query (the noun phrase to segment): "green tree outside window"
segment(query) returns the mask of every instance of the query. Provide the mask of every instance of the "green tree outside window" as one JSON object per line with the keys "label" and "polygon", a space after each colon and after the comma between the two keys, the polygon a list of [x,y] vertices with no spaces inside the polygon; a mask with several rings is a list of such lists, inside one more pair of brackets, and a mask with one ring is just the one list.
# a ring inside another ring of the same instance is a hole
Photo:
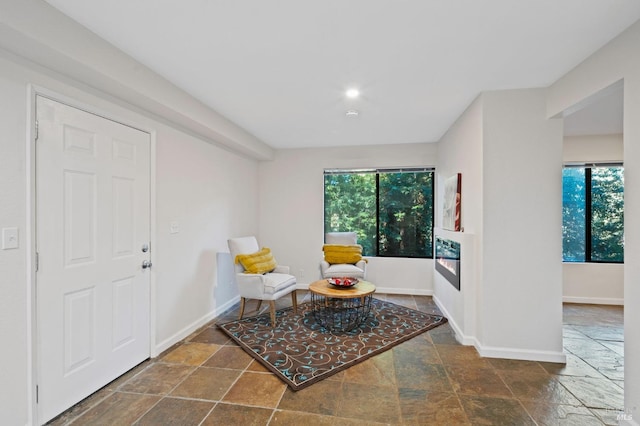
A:
{"label": "green tree outside window", "polygon": [[325,197],[324,201],[325,232],[354,231],[358,233],[358,241],[363,247],[363,253],[368,256],[421,257],[432,257],[433,235],[433,169],[421,169],[417,170],[381,170],[361,172],[352,172],[346,171],[325,173],[324,179]]}
{"label": "green tree outside window", "polygon": [[624,182],[622,166],[595,165],[591,166],[572,166],[563,168],[563,261],[568,262],[610,262],[615,263],[624,261]]}

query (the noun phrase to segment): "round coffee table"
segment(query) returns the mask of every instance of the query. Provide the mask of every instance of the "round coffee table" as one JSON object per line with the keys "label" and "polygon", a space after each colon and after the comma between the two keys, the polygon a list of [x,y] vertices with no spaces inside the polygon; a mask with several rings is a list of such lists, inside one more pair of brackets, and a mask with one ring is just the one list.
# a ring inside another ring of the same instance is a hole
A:
{"label": "round coffee table", "polygon": [[318,324],[328,330],[333,331],[344,332],[352,330],[360,325],[370,313],[372,296],[376,289],[375,285],[367,281],[360,281],[355,285],[351,287],[340,287],[329,284],[327,280],[325,279],[313,282],[308,286],[311,293],[311,302],[313,315]]}

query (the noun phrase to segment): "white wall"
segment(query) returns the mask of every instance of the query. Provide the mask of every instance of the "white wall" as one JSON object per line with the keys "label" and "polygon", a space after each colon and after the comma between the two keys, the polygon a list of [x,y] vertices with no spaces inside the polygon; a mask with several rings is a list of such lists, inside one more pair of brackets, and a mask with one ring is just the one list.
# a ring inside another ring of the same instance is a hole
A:
{"label": "white wall", "polygon": [[483,262],[482,283],[483,301],[478,313],[483,319],[482,354],[515,358],[522,352],[529,359],[562,360],[562,315],[561,222],[562,120],[547,120],[545,91],[541,89],[484,92],[483,97]]}
{"label": "white wall", "polygon": [[[3,118],[0,122],[0,227],[19,227],[21,246],[15,250],[0,250],[0,335],[6,344],[0,354],[0,417],[5,424],[26,424],[31,422],[31,384],[32,362],[30,348],[31,316],[31,283],[28,278],[27,244],[30,219],[27,212],[29,167],[27,130],[29,125],[29,85],[32,84],[123,122],[140,127],[152,133],[155,151],[155,232],[152,243],[152,304],[154,329],[152,354],[161,351],[237,301],[237,293],[227,274],[219,282],[219,270],[228,270],[225,265],[217,265],[218,253],[228,252],[226,239],[235,234],[258,233],[258,161],[244,158],[147,116],[77,83],[63,80],[0,49],[0,112]],[[170,222],[177,222],[181,232],[169,235]]]}
{"label": "white wall", "polygon": [[[546,119],[545,91],[540,89],[483,92],[439,142],[439,171],[445,176],[462,171],[462,220],[465,231],[475,234],[475,294],[467,295],[462,291],[452,296],[450,289],[436,281],[436,298],[443,304],[443,308],[458,316],[456,323],[475,325],[467,327],[469,335],[462,325],[463,335],[459,336],[463,342],[473,342],[482,356],[553,361],[564,361],[562,350],[562,282],[560,229],[561,223],[562,121]],[[468,297],[473,298],[474,307],[468,304]],[[469,315],[476,315],[475,321],[470,323]]]}
{"label": "white wall", "polygon": [[478,288],[476,263],[478,250],[474,234],[467,232],[457,232],[436,228],[434,230],[435,235],[445,239],[460,243],[460,289],[456,289],[439,271],[434,271],[434,300],[443,313],[448,319],[456,335],[456,339],[462,344],[478,346],[479,342],[476,336],[477,313],[476,308],[478,303],[477,292]]}
{"label": "white wall", "polygon": [[[624,264],[576,263],[563,263],[563,301],[574,303],[609,304],[621,305],[624,303]],[[623,135],[598,135],[565,137],[563,147],[563,159],[564,163],[577,162],[623,162]]]}
{"label": "white wall", "polygon": [[[475,344],[477,338],[483,338],[478,333],[483,329],[479,327],[476,306],[481,305],[482,294],[478,284],[482,269],[482,251],[477,249],[482,244],[483,199],[482,194],[483,166],[482,155],[482,96],[475,100],[450,128],[438,143],[438,153],[436,222],[438,226],[442,225],[443,186],[446,179],[456,173],[462,173],[462,184],[461,225],[464,229],[464,233],[452,233],[442,232],[457,241],[465,238],[461,235],[456,238],[456,234],[468,234],[474,237],[466,239],[465,254],[462,258],[462,266],[465,270],[465,274],[461,275],[461,288],[458,292],[434,270],[434,298],[443,311],[446,312],[460,341],[466,344]],[[469,260],[474,266],[469,270]],[[468,255],[474,256],[471,260]]]}
{"label": "white wall", "polygon": [[4,61],[0,60],[0,114],[2,118],[0,122],[0,228],[15,227],[19,228],[20,249],[0,251],[0,337],[3,342],[3,349],[0,353],[0,376],[3,384],[0,388],[0,418],[8,424],[20,425],[27,423],[29,389],[27,377],[30,369],[27,350],[29,326],[27,312],[28,295],[26,277],[26,261],[25,248],[27,239],[26,234],[26,183],[25,179],[26,137],[26,87],[17,79],[16,70],[7,69]]}
{"label": "white wall", "polygon": [[623,134],[617,134],[615,135],[599,135],[577,136],[565,136],[563,140],[563,162],[567,163],[576,162],[622,162],[624,154]]}
{"label": "white wall", "polygon": [[594,263],[568,263],[563,263],[563,301],[569,303],[601,304],[616,305],[624,305],[624,265],[611,263],[606,264]]}
{"label": "white wall", "polygon": [[[415,166],[435,166],[437,159],[437,145],[426,143],[385,146],[340,147],[320,149],[294,149],[277,151],[274,160],[261,162],[259,175],[260,211],[260,244],[271,247],[279,263],[291,266],[291,271],[302,285],[309,283],[320,278],[319,263],[322,258],[322,246],[324,241],[323,202],[323,170],[331,168],[357,168]],[[378,291],[419,294],[431,294],[433,290],[433,259],[369,258],[367,269],[367,278],[378,286]]]}
{"label": "white wall", "polygon": [[[482,95],[473,101],[465,111],[448,130],[438,143],[437,194],[438,205],[442,207],[444,188],[444,181],[456,173],[462,173],[462,204],[461,225],[465,231],[480,235],[482,230],[483,208],[482,186],[483,176],[483,161],[482,157],[483,147],[483,118]],[[436,226],[442,226],[442,208],[436,208]]]}
{"label": "white wall", "polygon": [[632,417],[628,424],[639,424],[640,412],[640,335],[640,290],[640,262],[636,261],[640,258],[640,120],[640,57],[637,53],[640,45],[640,21],[636,23],[559,80],[549,88],[547,109],[549,117],[560,114],[619,81],[624,79],[624,123],[623,127],[625,178],[625,262],[624,268],[625,378],[625,408]]}
{"label": "white wall", "polygon": [[[218,264],[219,254],[228,252],[227,239],[236,234],[257,232],[258,216],[258,166],[256,161],[243,158],[166,126],[157,126],[157,203],[157,248],[154,266],[156,277],[157,344],[160,351],[165,349],[237,301],[238,294],[232,277],[220,275]],[[177,224],[181,232],[174,234],[170,233],[171,223]],[[223,261],[231,262],[230,258],[222,257]]]}

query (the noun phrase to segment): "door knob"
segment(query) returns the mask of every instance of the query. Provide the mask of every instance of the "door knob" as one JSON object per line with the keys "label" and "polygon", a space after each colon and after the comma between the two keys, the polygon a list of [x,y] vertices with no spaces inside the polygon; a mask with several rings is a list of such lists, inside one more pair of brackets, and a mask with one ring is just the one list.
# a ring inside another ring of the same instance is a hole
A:
{"label": "door knob", "polygon": [[146,260],[145,259],[142,263],[142,269],[152,268],[152,263],[150,261]]}

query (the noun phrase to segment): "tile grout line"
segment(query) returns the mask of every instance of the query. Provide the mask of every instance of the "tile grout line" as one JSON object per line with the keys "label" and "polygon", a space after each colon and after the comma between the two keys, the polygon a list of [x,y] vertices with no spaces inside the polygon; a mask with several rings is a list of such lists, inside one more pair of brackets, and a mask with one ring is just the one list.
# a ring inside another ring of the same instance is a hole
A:
{"label": "tile grout line", "polygon": [[[179,363],[171,363],[164,361],[162,361],[167,354],[172,352],[168,352],[161,358],[157,359],[156,364],[175,365],[182,365],[187,366],[193,368],[190,372],[172,388],[164,395],[160,395],[160,399],[147,410],[136,419],[133,423],[134,424],[138,422],[154,408],[159,404],[165,399],[176,389],[194,373],[200,367],[220,349],[219,347],[217,350],[208,357],[203,362],[196,366]],[[191,341],[183,341],[172,350],[177,350],[180,346],[181,347],[190,342]],[[176,399],[187,399],[185,398],[180,398],[170,397]],[[210,411],[216,406],[215,402]],[[132,379],[132,378],[126,381],[128,382]],[[207,418],[205,416],[202,421]],[[136,374],[134,377],[138,376]]]}
{"label": "tile grout line", "polygon": [[[133,370],[137,368],[142,364],[150,360],[150,364],[146,366],[123,383],[117,386],[107,395],[100,399],[94,404],[90,404],[89,406],[76,416],[71,419],[67,422],[65,422],[65,425],[69,425],[75,422],[82,417],[91,410],[118,392],[121,387],[132,379],[136,377],[143,372],[152,365],[151,358],[149,358],[131,369],[123,374],[123,376]],[[97,391],[94,394],[108,388],[110,384],[120,379],[122,376],[120,376],[114,380]],[[90,396],[84,399],[77,404],[79,404],[89,398],[91,398],[91,394]],[[56,418],[63,415],[68,410],[66,410],[58,416]],[[49,421],[48,423],[56,419],[54,418]]]}
{"label": "tile grout line", "polygon": [[[215,401],[212,407],[199,423],[199,426],[210,416],[218,405],[221,404],[224,398],[229,391],[235,384],[239,379],[244,372],[252,364],[250,363],[236,378],[232,384],[228,387],[226,392],[221,396],[219,400]],[[199,367],[208,368],[216,368],[214,367],[204,367],[204,364],[224,347],[229,345],[225,344],[233,340],[229,339],[222,345],[217,345],[220,347],[216,351],[209,356]],[[215,317],[212,321],[215,321]]]}
{"label": "tile grout line", "polygon": [[[109,398],[116,396],[116,393],[127,394],[135,394],[160,397],[157,401],[134,422],[138,422],[154,408],[165,398],[172,398],[186,400],[209,402],[213,403],[212,407],[200,422],[201,425],[220,404],[226,404],[243,407],[253,407],[272,410],[267,425],[273,422],[278,412],[292,411],[290,410],[283,410],[278,408],[282,401],[287,391],[286,385],[279,398],[275,408],[245,404],[241,404],[230,402],[223,402],[224,398],[238,381],[242,375],[246,373],[267,374],[274,374],[270,372],[252,371],[248,370],[254,361],[253,358],[245,368],[241,370],[224,368],[228,370],[240,371],[240,373],[224,393],[219,400],[202,400],[198,398],[194,398],[175,396],[169,395],[173,392],[200,368],[220,368],[218,367],[206,367],[203,365],[223,347],[234,347],[238,345],[234,345],[224,344],[219,346],[218,350],[211,354],[203,362],[196,366],[179,363],[168,363],[159,358],[147,360],[149,364],[145,366],[125,381],[117,386],[107,395],[101,398],[85,408],[76,417],[63,424],[67,425],[76,422],[94,408],[102,403]],[[165,394],[150,394],[125,391],[120,389],[144,372],[156,364],[163,364],[184,365],[189,367],[193,367],[191,371],[171,389]],[[591,407],[584,403],[559,380],[563,377],[569,379],[574,378],[578,379],[582,378],[597,379],[589,376],[580,376],[557,374],[550,372],[541,366],[542,370],[547,374],[565,390],[579,402],[579,407],[582,407],[599,422],[604,423],[599,413],[593,410],[609,410],[614,411],[619,409],[607,408]],[[491,369],[497,374],[502,382],[513,396],[510,399],[516,400],[523,410],[535,424],[539,424],[520,398],[515,395],[512,388],[506,382],[506,377],[503,372],[508,373],[508,370],[500,370],[495,366],[491,364]],[[565,348],[566,351],[585,363],[588,367],[592,368],[603,376],[601,378],[619,388],[623,388],[618,381],[613,380],[603,374],[599,370],[586,360]],[[430,341],[436,350],[436,355],[444,369],[447,380],[451,383],[451,379],[447,370],[444,366],[441,354],[437,349],[435,342]],[[460,393],[452,388],[464,415],[467,421],[470,419],[460,400]],[[610,351],[615,352],[604,345],[599,341],[586,334],[584,340],[593,341]],[[340,419],[336,416],[326,416],[319,413],[307,411],[299,411],[302,413],[313,414],[335,419]],[[399,390],[396,377],[394,372],[396,392],[396,397],[400,405]],[[192,342],[185,339],[176,348],[189,343],[204,343],[202,342]],[[573,404],[559,404],[551,401],[550,405],[559,406],[565,405],[574,406]],[[344,374],[339,382],[343,387],[346,380]],[[404,423],[404,416],[400,408],[400,421]],[[417,308],[416,296],[411,297]],[[231,338],[224,343],[233,343]],[[107,388],[110,385],[106,385],[103,389]],[[215,319],[211,321],[215,325]],[[532,404],[539,403],[534,401]],[[207,325],[201,328],[207,328]],[[212,345],[216,343],[207,343]]]}

